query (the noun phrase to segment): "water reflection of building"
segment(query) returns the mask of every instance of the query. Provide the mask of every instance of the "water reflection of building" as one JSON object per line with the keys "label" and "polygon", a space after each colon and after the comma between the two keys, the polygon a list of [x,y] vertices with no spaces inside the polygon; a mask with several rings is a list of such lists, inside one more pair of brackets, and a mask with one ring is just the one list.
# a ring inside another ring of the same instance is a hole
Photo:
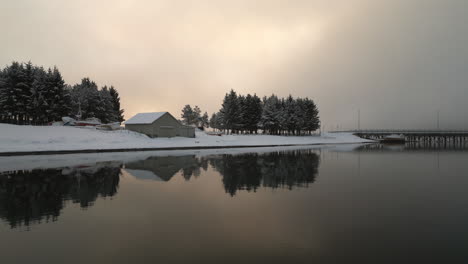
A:
{"label": "water reflection of building", "polygon": [[[56,221],[68,200],[80,204],[81,208],[91,207],[98,197],[104,197],[116,195],[119,184],[122,162],[103,162],[88,166],[81,166],[53,169],[39,169],[27,171],[17,171],[0,174],[0,218],[8,222],[12,228],[23,225],[28,226],[34,223],[44,221]],[[141,178],[168,181],[177,173],[181,172],[182,176],[187,180],[200,175],[202,169],[206,171],[210,166],[221,174],[225,191],[234,196],[238,190],[256,191],[261,186],[271,188],[286,188],[290,189],[296,186],[306,186],[314,181],[318,171],[320,158],[313,150],[296,150],[261,154],[255,153],[232,155],[217,155],[202,157],[198,157],[194,155],[166,157],[154,157],[125,164],[125,168],[129,173]]]}
{"label": "water reflection of building", "polygon": [[82,208],[92,206],[93,202],[99,197],[115,196],[119,183],[120,167],[120,163],[99,163],[93,166],[88,166],[71,168],[67,168],[9,172],[0,174],[0,217],[8,222],[12,228],[22,225],[28,226],[34,223],[44,221],[55,221],[60,214],[66,201],[71,201],[75,203],[79,203]]}
{"label": "water reflection of building", "polygon": [[272,188],[286,188],[290,189],[307,185],[314,182],[318,169],[320,158],[313,150],[296,150],[294,151],[287,151],[267,153],[264,154],[252,153],[237,155],[217,155],[205,157],[196,157],[195,155],[185,156],[159,157],[151,157],[145,160],[130,162],[125,165],[125,170],[137,178],[169,181],[179,170],[187,181],[193,176],[200,176],[200,169],[207,170],[209,164],[222,175],[222,179],[225,191],[234,196],[238,190],[243,190],[254,191],[261,186]]}
{"label": "water reflection of building", "polygon": [[132,162],[125,164],[125,168],[127,172],[140,179],[148,179],[168,181],[178,172],[182,170],[182,174],[187,181],[193,176],[198,177],[200,174],[200,170],[202,167],[205,171],[209,164],[205,158],[198,158],[192,154],[187,156],[177,156],[157,157],[153,157],[143,160]]}

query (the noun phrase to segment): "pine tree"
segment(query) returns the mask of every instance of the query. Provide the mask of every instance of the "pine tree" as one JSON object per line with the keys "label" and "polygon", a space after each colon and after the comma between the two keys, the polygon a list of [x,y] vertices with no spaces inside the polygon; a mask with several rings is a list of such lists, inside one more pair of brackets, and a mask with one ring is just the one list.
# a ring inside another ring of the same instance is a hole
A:
{"label": "pine tree", "polygon": [[295,107],[296,113],[295,112],[296,120],[296,134],[301,134],[306,131],[306,127],[305,108],[305,100],[301,98],[297,98],[296,101],[296,109]]}
{"label": "pine tree", "polygon": [[16,82],[14,85],[16,92],[16,97],[17,99],[15,109],[16,107],[17,119],[17,123],[22,124],[29,123],[27,119],[28,119],[27,114],[28,113],[27,108],[29,101],[32,83],[33,68],[31,62],[25,65],[21,63],[18,70],[16,77],[17,77]]}
{"label": "pine tree", "polygon": [[120,108],[120,99],[116,90],[112,87],[109,89],[98,90],[96,83],[87,78],[82,79],[82,82],[72,87],[66,85],[59,70],[55,67],[46,71],[41,67],[36,66],[29,62],[25,64],[16,62],[11,62],[13,63],[4,69],[0,69],[0,121],[21,124],[44,124],[53,121],[59,120],[64,116],[72,114],[78,114],[78,109],[81,108],[83,113],[82,118],[93,117],[99,116],[107,121],[123,121],[123,114],[124,110]]}
{"label": "pine tree", "polygon": [[223,118],[223,117],[222,113],[218,112],[213,114],[210,120],[210,127],[215,128],[213,129],[221,130],[225,129]]}
{"label": "pine tree", "polygon": [[65,83],[59,70],[55,66],[53,69],[49,69],[47,73],[47,93],[46,91],[47,97],[46,99],[49,106],[48,113],[48,121],[59,121],[62,117],[70,115],[71,109],[71,101],[70,96],[68,92],[65,88]]}
{"label": "pine tree", "polygon": [[246,97],[242,95],[238,95],[237,100],[238,108],[238,112],[236,117],[234,121],[234,129],[239,132],[242,133],[246,130],[246,123],[248,118]]}
{"label": "pine tree", "polygon": [[194,116],[192,107],[189,105],[185,105],[183,109],[182,110],[181,118],[182,118],[184,124],[189,125],[193,124],[193,116]]}
{"label": "pine tree", "polygon": [[286,98],[279,98],[274,94],[269,97],[264,97],[262,101],[257,95],[246,94],[248,96],[238,95],[232,90],[224,97],[220,112],[212,115],[210,121],[210,127],[217,129],[229,129],[233,132],[240,131],[240,132],[257,133],[258,129],[262,129],[263,133],[276,134],[287,134],[302,135],[305,133],[309,134],[319,128],[320,122],[318,115],[318,110],[314,102],[307,98],[293,98],[291,94]]}
{"label": "pine tree", "polygon": [[78,110],[81,109],[82,119],[90,118],[92,117],[96,117],[96,113],[101,110],[101,106],[98,105],[100,100],[98,90],[96,83],[92,81],[88,78],[83,78],[80,84],[74,85],[71,93],[72,103],[72,112],[74,115],[78,115]]}
{"label": "pine tree", "polygon": [[196,127],[200,127],[201,119],[201,109],[197,106],[196,105],[193,109],[192,124],[196,126]]}
{"label": "pine tree", "polygon": [[115,121],[118,122],[122,122],[125,120],[123,116],[124,111],[125,110],[121,109],[120,103],[120,99],[119,94],[116,89],[112,86],[110,86],[109,91],[110,95],[112,98],[113,109],[113,113],[116,117]]}
{"label": "pine tree", "polygon": [[1,91],[0,98],[2,107],[2,111],[7,120],[7,122],[18,123],[22,117],[21,115],[25,112],[24,107],[24,101],[23,92],[25,89],[23,81],[25,80],[24,75],[24,70],[23,65],[17,62],[13,62],[11,66],[7,66],[4,71],[3,85],[3,89]]}
{"label": "pine tree", "polygon": [[263,108],[261,120],[261,125],[264,131],[271,134],[278,134],[280,129],[281,111],[281,103],[277,96],[273,94],[272,96],[268,97],[264,97],[263,102]]}
{"label": "pine tree", "polygon": [[253,120],[254,116],[252,115],[253,113],[253,108],[254,104],[253,97],[249,94],[247,94],[244,98],[242,113],[243,124],[243,128],[250,133],[254,132],[253,131]]}
{"label": "pine tree", "polygon": [[213,113],[209,121],[209,126],[214,129],[219,129],[219,125],[218,125],[216,113]]}
{"label": "pine tree", "polygon": [[31,106],[31,103],[32,91],[35,78],[35,72],[37,69],[36,65],[35,67],[31,62],[29,62],[25,64],[24,69],[24,85],[22,93],[22,99],[24,114],[23,123],[30,124],[31,120],[31,116],[34,114],[34,110]]}
{"label": "pine tree", "polygon": [[250,126],[251,132],[253,132],[257,133],[258,127],[260,123],[262,115],[263,106],[261,100],[255,93],[252,99],[252,104],[250,112],[251,120]]}
{"label": "pine tree", "polygon": [[243,116],[245,130],[246,130],[250,133],[257,133],[259,123],[260,123],[262,112],[262,106],[260,98],[254,94],[253,96],[249,94],[245,97],[245,108]]}
{"label": "pine tree", "polygon": [[284,122],[284,129],[287,130],[288,134],[295,133],[297,126],[298,120],[296,107],[297,107],[296,101],[294,99],[291,95],[289,95],[286,100],[283,100],[284,104],[284,110],[283,114],[285,115]]}
{"label": "pine tree", "polygon": [[47,123],[47,110],[49,107],[44,95],[47,89],[46,86],[46,82],[47,74],[45,70],[41,67],[35,69],[34,81],[31,90],[31,96],[29,104],[32,111],[31,116],[33,124],[38,125]]}
{"label": "pine tree", "polygon": [[201,118],[201,126],[205,128],[206,126],[206,128],[209,127],[209,117],[207,112],[205,112]]}
{"label": "pine tree", "polygon": [[304,117],[306,121],[305,122],[305,130],[309,133],[310,133],[320,128],[320,120],[318,115],[319,113],[318,109],[314,101],[308,98],[305,98],[304,105],[305,110]]}
{"label": "pine tree", "polygon": [[225,95],[220,113],[222,114],[223,122],[225,129],[231,130],[232,133],[235,129],[238,121],[239,111],[239,106],[236,92],[233,90],[231,90],[230,93]]}
{"label": "pine tree", "polygon": [[99,101],[100,107],[96,113],[96,117],[101,120],[101,122],[105,123],[116,122],[118,118],[116,112],[115,114],[114,108],[113,99],[107,86],[104,86],[99,92]]}

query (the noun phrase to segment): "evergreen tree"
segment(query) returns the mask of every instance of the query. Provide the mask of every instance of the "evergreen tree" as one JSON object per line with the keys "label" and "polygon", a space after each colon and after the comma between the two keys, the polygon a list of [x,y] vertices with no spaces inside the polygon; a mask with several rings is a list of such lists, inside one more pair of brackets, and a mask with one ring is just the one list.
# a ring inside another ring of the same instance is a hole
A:
{"label": "evergreen tree", "polygon": [[104,121],[123,121],[123,109],[120,109],[120,99],[116,90],[112,87],[98,90],[96,83],[87,78],[82,79],[81,83],[71,87],[66,85],[59,70],[55,67],[46,71],[41,67],[35,66],[30,62],[25,64],[14,62],[2,70],[0,68],[0,121],[21,124],[44,124],[53,121],[61,120],[62,117],[72,114],[77,115],[81,107],[82,113],[81,118],[94,117],[98,117],[104,119]]}
{"label": "evergreen tree", "polygon": [[242,117],[244,126],[244,129],[250,133],[257,133],[259,123],[260,123],[262,112],[262,104],[260,98],[254,94],[253,96],[249,94],[245,97],[245,107],[242,111],[243,113]]}
{"label": "evergreen tree", "polygon": [[295,112],[296,120],[296,134],[301,134],[306,131],[306,125],[305,127],[306,122],[305,111],[305,100],[301,98],[297,98],[299,99],[296,99],[296,109],[295,107],[296,113]]}
{"label": "evergreen tree", "polygon": [[252,98],[252,104],[249,111],[250,121],[249,128],[251,132],[253,132],[257,133],[258,127],[260,123],[262,115],[263,106],[262,105],[261,99],[255,94]]}
{"label": "evergreen tree", "polygon": [[101,122],[105,123],[116,122],[118,118],[117,114],[114,110],[114,108],[113,99],[107,86],[104,86],[99,92],[99,101],[100,107],[96,114],[96,117],[101,120]]}
{"label": "evergreen tree", "polygon": [[116,118],[115,121],[118,122],[122,122],[125,120],[123,116],[124,111],[125,110],[121,109],[120,103],[120,99],[119,94],[116,89],[112,86],[110,86],[109,91],[110,95],[112,98],[113,110],[113,114],[114,114]]}
{"label": "evergreen tree", "polygon": [[237,116],[234,122],[234,126],[235,130],[239,131],[242,133],[247,129],[246,125],[248,117],[247,108],[248,108],[246,98],[245,96],[239,95],[237,98],[237,103],[239,108]]}
{"label": "evergreen tree", "polygon": [[53,69],[49,69],[47,73],[46,81],[47,89],[46,93],[47,95],[46,99],[49,107],[47,111],[48,111],[48,121],[59,121],[62,117],[70,115],[71,109],[71,100],[70,95],[65,88],[65,83],[59,70],[55,66]]}
{"label": "evergreen tree", "polygon": [[231,90],[230,93],[226,94],[222,104],[222,109],[221,107],[220,112],[222,115],[223,124],[225,129],[233,131],[235,128],[237,124],[239,112],[239,106],[236,92],[233,90]]}
{"label": "evergreen tree", "polygon": [[217,117],[216,113],[213,113],[209,121],[209,126],[214,129],[219,129],[219,126],[217,121]]}
{"label": "evergreen tree", "polygon": [[28,119],[27,114],[28,113],[27,106],[29,101],[32,82],[29,81],[29,76],[32,80],[33,68],[32,70],[32,65],[33,64],[29,63],[25,66],[24,64],[19,64],[19,66],[14,86],[16,91],[16,99],[17,99],[15,107],[17,115],[17,124],[22,124],[29,123],[27,119]]}
{"label": "evergreen tree", "polygon": [[209,127],[209,117],[207,112],[205,112],[201,118],[201,126],[204,127]]}
{"label": "evergreen tree", "polygon": [[48,122],[48,115],[47,110],[49,106],[45,97],[45,94],[47,89],[46,84],[47,74],[45,70],[41,67],[37,69],[36,67],[34,80],[31,91],[31,96],[29,105],[32,110],[31,116],[32,120],[32,123],[36,125],[40,124],[44,124]]}
{"label": "evergreen tree", "polygon": [[282,114],[285,114],[284,119],[283,126],[284,130],[287,130],[288,134],[295,133],[297,126],[298,121],[297,112],[297,106],[296,102],[293,97],[289,95],[286,100],[283,101],[284,107]]}
{"label": "evergreen tree", "polygon": [[201,121],[201,109],[197,106],[196,105],[193,109],[192,124],[196,126],[196,127],[200,127]]}
{"label": "evergreen tree", "polygon": [[223,117],[222,113],[218,112],[213,114],[210,120],[210,126],[215,129],[220,130],[226,129],[225,128],[223,118]]}
{"label": "evergreen tree", "polygon": [[269,97],[264,97],[263,102],[263,108],[261,120],[260,122],[263,130],[268,133],[273,134],[278,134],[280,129],[281,112],[280,109],[281,103],[276,95],[273,95]]}
{"label": "evergreen tree", "polygon": [[29,62],[25,64],[24,68],[24,72],[23,89],[21,99],[23,107],[22,106],[23,112],[23,121],[22,123],[30,124],[31,120],[31,116],[34,114],[34,110],[31,106],[31,103],[32,91],[35,78],[35,71],[38,69],[30,62]]}
{"label": "evergreen tree", "polygon": [[3,115],[6,116],[7,122],[18,123],[21,118],[21,114],[25,112],[24,107],[24,100],[23,93],[25,90],[24,79],[24,69],[23,65],[17,62],[13,62],[11,66],[7,66],[4,71],[3,84],[3,89],[1,89],[0,99],[1,101]]}
{"label": "evergreen tree", "polygon": [[314,101],[308,98],[305,98],[304,102],[304,106],[305,112],[304,110],[305,126],[304,124],[305,130],[309,133],[310,133],[320,128],[320,120],[318,115],[319,113],[318,109]]}
{"label": "evergreen tree", "polygon": [[83,78],[79,84],[74,85],[71,92],[72,104],[72,111],[73,115],[77,116],[81,108],[81,119],[96,117],[96,113],[101,110],[101,106],[97,105],[100,103],[100,99],[96,83],[88,78]]}
{"label": "evergreen tree", "polygon": [[182,118],[184,124],[189,125],[193,124],[193,117],[194,115],[192,107],[189,105],[185,105],[183,109],[182,110],[181,118]]}

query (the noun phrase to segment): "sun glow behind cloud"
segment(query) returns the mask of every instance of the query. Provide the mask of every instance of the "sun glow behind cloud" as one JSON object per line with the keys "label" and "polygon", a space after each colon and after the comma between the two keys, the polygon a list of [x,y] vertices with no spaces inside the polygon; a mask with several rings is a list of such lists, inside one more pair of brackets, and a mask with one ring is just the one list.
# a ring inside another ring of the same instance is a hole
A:
{"label": "sun glow behind cloud", "polygon": [[[466,110],[466,69],[468,34],[466,24],[467,1],[455,0],[374,1],[370,0],[335,1],[331,0],[239,0],[235,1],[187,0],[79,0],[73,1],[51,0],[43,1],[19,0],[15,1],[3,1],[0,11],[0,30],[5,41],[0,42],[0,63],[4,66],[14,60],[27,61],[46,66],[58,66],[68,83],[78,83],[82,77],[89,77],[101,85],[114,85],[120,93],[127,117],[142,111],[170,111],[177,117],[184,104],[198,105],[210,113],[218,110],[224,94],[232,88],[241,93],[256,93],[261,96],[273,93],[313,98],[318,104],[325,124],[353,128],[356,120],[354,108],[360,107],[363,126],[370,124],[382,127],[418,127],[431,126],[435,108],[441,109],[441,118],[445,120]],[[452,118],[448,126],[455,127],[459,122]]]}
{"label": "sun glow behind cloud", "polygon": [[[149,10],[140,5],[128,4],[121,6],[117,5],[94,19],[92,30],[95,40],[92,49],[99,46],[100,60],[95,63],[96,70],[108,72],[109,77],[120,76],[119,86],[127,86],[129,82],[133,82],[132,93],[121,93],[130,98],[126,103],[127,117],[141,111],[157,111],[164,109],[178,112],[182,105],[188,103],[201,105],[204,110],[216,111],[219,103],[206,105],[206,101],[194,100],[200,93],[219,101],[227,90],[233,88],[241,92],[254,92],[272,72],[280,71],[284,64],[298,51],[304,48],[311,49],[318,46],[323,36],[328,21],[324,15],[317,14],[312,17],[288,19],[280,23],[269,18],[255,15],[239,19],[236,14],[219,14],[197,8],[193,12],[179,11],[179,17],[167,16],[174,13],[173,5],[163,5]],[[129,19],[121,19],[128,17],[128,13],[139,13]],[[129,71],[133,72],[129,80],[124,80]],[[157,101],[150,99],[158,97]]]}

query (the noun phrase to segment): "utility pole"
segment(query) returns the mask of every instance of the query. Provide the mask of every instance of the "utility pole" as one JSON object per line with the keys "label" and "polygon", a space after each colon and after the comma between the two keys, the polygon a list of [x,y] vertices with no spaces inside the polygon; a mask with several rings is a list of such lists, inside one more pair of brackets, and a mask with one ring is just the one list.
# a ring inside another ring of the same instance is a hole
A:
{"label": "utility pole", "polygon": [[360,109],[358,109],[358,125],[357,123],[358,127],[358,131],[360,131]]}

